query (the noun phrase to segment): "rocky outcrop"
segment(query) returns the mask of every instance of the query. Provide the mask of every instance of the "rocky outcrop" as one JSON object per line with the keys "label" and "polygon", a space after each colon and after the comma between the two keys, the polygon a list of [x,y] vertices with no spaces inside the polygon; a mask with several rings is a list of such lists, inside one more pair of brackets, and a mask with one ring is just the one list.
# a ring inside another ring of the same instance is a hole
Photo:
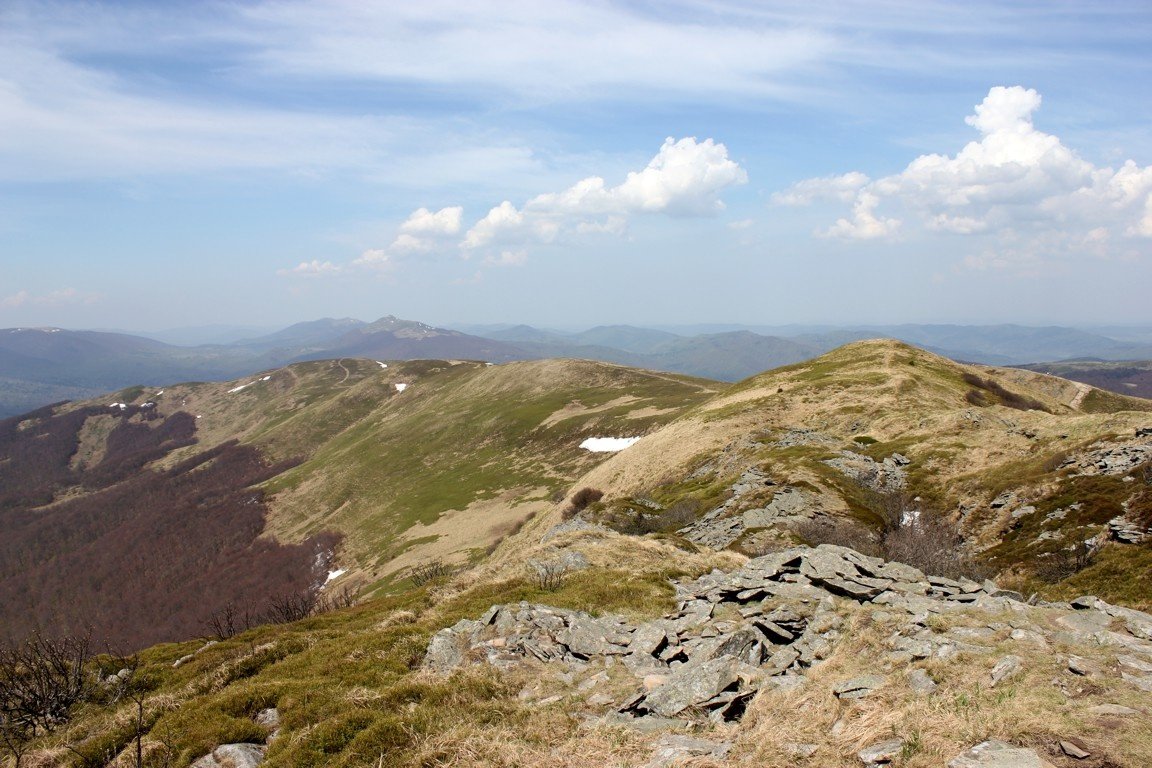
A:
{"label": "rocky outcrop", "polygon": [[1062,464],[1060,468],[1071,468],[1079,474],[1101,474],[1117,476],[1126,474],[1140,465],[1152,459],[1152,441],[1148,435],[1137,432],[1137,440],[1121,445],[1103,445],[1078,456],[1070,458]]}
{"label": "rocky outcrop", "polygon": [[[905,612],[911,619],[887,640],[889,657],[898,662],[971,651],[983,637],[979,629],[940,634],[929,628],[928,616],[975,605],[988,608],[1024,607],[1017,594],[999,590],[994,583],[938,578],[901,563],[882,561],[842,547],[823,545],[815,548],[799,547],[753,559],[736,571],[712,573],[675,584],[678,610],[660,619],[637,625],[613,614],[596,617],[583,612],[527,603],[495,606],[477,620],[464,620],[434,635],[427,649],[425,667],[443,672],[474,662],[506,667],[533,661],[564,664],[576,670],[621,663],[635,681],[632,695],[617,701],[617,710],[636,717],[706,716],[718,721],[739,719],[751,698],[762,689],[803,685],[803,671],[829,656],[841,635],[842,619],[836,608],[839,598]],[[870,676],[842,681],[835,694],[844,699],[863,697],[885,684],[882,677]],[[996,682],[1019,671],[1009,659]],[[931,678],[916,681],[920,689],[932,690]],[[1103,611],[1100,603],[1088,601],[1085,610]],[[1144,631],[1143,619],[1131,618],[1137,631]]]}
{"label": "rocky outcrop", "polygon": [[[724,549],[741,537],[746,531],[800,522],[823,512],[818,495],[810,491],[792,486],[780,486],[761,470],[754,467],[745,471],[729,489],[731,495],[724,503],[704,515],[697,521],[679,530],[689,541],[715,549]],[[746,496],[772,488],[772,498],[761,507],[749,508]]]}
{"label": "rocky outcrop", "polygon": [[1109,538],[1124,544],[1139,544],[1152,536],[1152,529],[1141,526],[1123,516],[1118,516],[1108,521],[1109,533]]}
{"label": "rocky outcrop", "polygon": [[904,469],[911,461],[898,453],[886,458],[881,462],[877,462],[870,457],[844,449],[839,457],[825,460],[823,463],[839,471],[860,485],[881,493],[891,493],[900,491],[906,486],[907,474]]}

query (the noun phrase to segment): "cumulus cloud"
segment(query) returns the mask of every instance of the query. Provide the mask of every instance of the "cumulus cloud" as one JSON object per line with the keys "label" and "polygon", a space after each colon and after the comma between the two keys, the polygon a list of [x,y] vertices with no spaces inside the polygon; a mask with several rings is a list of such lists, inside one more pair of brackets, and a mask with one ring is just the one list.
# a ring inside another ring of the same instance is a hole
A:
{"label": "cumulus cloud", "polygon": [[895,234],[901,225],[896,219],[878,217],[874,212],[881,199],[871,192],[861,192],[857,195],[851,218],[841,218],[822,235],[826,236],[845,239],[868,240],[889,237]]}
{"label": "cumulus cloud", "polygon": [[314,277],[332,275],[339,273],[342,268],[328,261],[312,260],[299,263],[297,266],[291,268],[278,270],[278,274],[284,276],[295,276]]}
{"label": "cumulus cloud", "polygon": [[781,205],[804,205],[828,200],[850,202],[853,212],[817,234],[846,240],[891,238],[914,229],[924,235],[935,233],[963,236],[994,235],[1012,243],[998,257],[982,251],[965,259],[974,268],[1000,267],[1016,253],[1016,261],[1026,262],[1039,245],[1058,251],[1094,244],[1097,254],[1109,239],[1152,237],[1152,169],[1129,161],[1117,169],[1094,166],[1057,138],[1034,127],[1033,116],[1043,103],[1041,95],[1030,88],[996,86],[965,121],[981,135],[953,155],[930,154],[917,157],[902,172],[872,181],[860,172],[802,181],[772,198]]}
{"label": "cumulus cloud", "polygon": [[677,140],[669,137],[644,169],[628,173],[624,182],[610,187],[603,177],[588,177],[559,192],[544,193],[530,199],[520,210],[508,200],[493,208],[469,229],[460,244],[465,252],[496,246],[521,246],[529,242],[550,243],[568,234],[623,233],[632,217],[645,214],[659,214],[681,217],[714,215],[725,208],[720,194],[725,188],[747,182],[747,174],[739,164],[729,158],[726,146],[706,138],[703,142],[690,137]]}
{"label": "cumulus cloud", "polygon": [[460,232],[463,208],[458,206],[444,208],[434,212],[422,207],[413,212],[399,228],[401,233],[417,236],[455,235]]}

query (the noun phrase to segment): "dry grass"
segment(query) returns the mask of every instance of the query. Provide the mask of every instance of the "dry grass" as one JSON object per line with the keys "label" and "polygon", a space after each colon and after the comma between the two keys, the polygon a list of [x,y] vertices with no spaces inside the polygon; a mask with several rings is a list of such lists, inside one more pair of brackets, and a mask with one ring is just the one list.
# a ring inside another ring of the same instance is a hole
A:
{"label": "dry grass", "polygon": [[648,737],[621,728],[602,725],[582,727],[556,706],[536,713],[528,729],[497,726],[480,729],[469,723],[461,723],[423,739],[414,751],[413,765],[441,768],[538,768],[542,766],[564,766],[568,768],[608,768],[640,765],[646,761],[651,751]]}
{"label": "dry grass", "polygon": [[[1000,641],[991,654],[965,654],[945,660],[931,659],[916,663],[936,680],[939,688],[929,696],[916,696],[903,675],[913,667],[884,659],[884,640],[893,626],[874,622],[862,611],[856,614],[845,637],[828,660],[810,671],[807,684],[796,691],[763,693],[751,706],[745,722],[749,729],[740,735],[735,764],[771,768],[802,766],[842,768],[860,766],[855,752],[871,744],[898,736],[905,739],[905,752],[896,764],[902,768],[937,768],[972,745],[989,738],[1046,748],[1059,738],[1078,737],[1089,743],[1095,756],[1115,759],[1117,765],[1152,765],[1152,723],[1134,717],[1122,723],[1101,721],[1086,714],[1087,707],[1102,702],[1126,703],[1139,698],[1115,676],[1092,682],[1089,695],[1067,694],[1063,687],[1084,684],[1066,671],[1066,655],[1022,642],[1007,641],[1007,629],[997,635]],[[865,674],[884,674],[887,684],[867,698],[841,702],[831,691],[835,682]],[[1022,673],[992,688],[990,673],[997,660],[1010,652],[1023,658]],[[983,626],[985,617],[962,614],[934,620],[937,630],[962,625]],[[789,743],[818,744],[818,751],[806,761],[790,755]],[[1087,647],[1067,649],[1083,656],[1095,653],[1106,661],[1107,655]]]}

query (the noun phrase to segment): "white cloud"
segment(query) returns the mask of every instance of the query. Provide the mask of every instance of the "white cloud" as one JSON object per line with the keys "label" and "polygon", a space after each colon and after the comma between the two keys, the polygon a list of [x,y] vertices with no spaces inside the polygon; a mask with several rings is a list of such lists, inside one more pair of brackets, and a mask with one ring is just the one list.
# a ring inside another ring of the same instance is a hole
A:
{"label": "white cloud", "polygon": [[827,237],[846,239],[869,240],[894,236],[900,227],[900,221],[893,219],[876,217],[875,210],[880,201],[876,195],[868,192],[860,192],[856,198],[851,219],[841,218],[831,227],[821,234]]}
{"label": "white cloud", "polygon": [[510,201],[505,201],[491,209],[488,214],[471,227],[466,234],[462,243],[462,247],[468,249],[481,248],[498,241],[520,231],[524,225],[525,219],[524,214],[517,210]]}
{"label": "white cloud", "polygon": [[[860,172],[799,182],[773,198],[778,204],[801,205],[823,200],[843,200],[852,202],[852,216],[840,219],[820,235],[844,239],[876,239],[932,235],[991,236],[1000,239],[1000,246],[990,251],[985,246],[964,260],[973,269],[999,269],[1010,263],[1031,264],[1038,253],[1073,256],[1090,245],[1097,254],[1118,239],[1152,237],[1152,167],[1141,167],[1129,160],[1118,169],[1094,166],[1054,136],[1038,130],[1031,119],[1042,103],[1040,94],[1028,88],[995,86],[965,121],[982,135],[952,155],[932,154],[917,157],[900,173],[872,181]],[[879,213],[888,208],[905,219]]]}
{"label": "white cloud", "polygon": [[508,266],[520,266],[527,262],[528,255],[526,249],[518,249],[516,250],[503,250],[497,255],[490,255],[485,258],[482,263],[487,266],[505,267]]}
{"label": "white cloud", "polygon": [[342,271],[341,267],[328,261],[313,260],[302,262],[293,268],[277,270],[277,274],[284,276],[299,276],[310,277],[327,276],[337,274]]}
{"label": "white cloud", "polygon": [[772,202],[784,205],[805,205],[822,200],[838,200],[842,202],[849,202],[854,199],[859,190],[868,184],[870,180],[865,174],[858,172],[851,172],[843,175],[810,179],[799,182],[783,192],[773,193]]}
{"label": "white cloud", "polygon": [[7,296],[0,297],[0,307],[5,308],[41,307],[55,307],[67,305],[96,303],[101,298],[99,294],[79,291],[73,287],[69,287],[44,294],[34,294],[27,290],[21,290]]}
{"label": "white cloud", "polygon": [[400,227],[401,233],[419,236],[455,235],[460,232],[463,208],[459,206],[444,208],[434,212],[422,207],[413,212]]}
{"label": "white cloud", "polygon": [[510,201],[504,201],[471,227],[462,239],[461,248],[466,252],[491,246],[520,245],[530,242],[549,243],[569,234],[624,233],[631,217],[646,214],[662,214],[681,217],[713,215],[725,208],[719,195],[725,188],[747,182],[747,173],[729,157],[725,146],[710,139],[702,141],[690,137],[677,140],[669,137],[644,169],[628,173],[623,183],[611,187],[599,176],[588,177],[559,192],[539,194],[518,210]]}

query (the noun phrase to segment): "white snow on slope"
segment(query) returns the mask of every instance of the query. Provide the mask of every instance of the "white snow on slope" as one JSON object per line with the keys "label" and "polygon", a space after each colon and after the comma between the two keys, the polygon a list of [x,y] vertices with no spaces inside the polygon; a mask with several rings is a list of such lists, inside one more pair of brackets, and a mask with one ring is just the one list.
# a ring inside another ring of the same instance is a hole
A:
{"label": "white snow on slope", "polygon": [[397,392],[403,392],[408,387],[408,383],[396,383],[394,385]]}
{"label": "white snow on slope", "polygon": [[385,369],[389,367],[386,363],[379,361],[374,361],[383,369]]}
{"label": "white snow on slope", "polygon": [[326,580],[325,582],[326,584],[338,578],[343,575],[347,571],[344,569],[337,569],[328,571]]}
{"label": "white snow on slope", "polygon": [[623,450],[633,445],[641,439],[640,437],[627,437],[621,438],[603,437],[585,439],[578,447],[593,452],[615,452]]}
{"label": "white snow on slope", "polygon": [[228,389],[228,393],[236,393],[242,391],[253,384],[253,383],[243,384],[229,390]]}

